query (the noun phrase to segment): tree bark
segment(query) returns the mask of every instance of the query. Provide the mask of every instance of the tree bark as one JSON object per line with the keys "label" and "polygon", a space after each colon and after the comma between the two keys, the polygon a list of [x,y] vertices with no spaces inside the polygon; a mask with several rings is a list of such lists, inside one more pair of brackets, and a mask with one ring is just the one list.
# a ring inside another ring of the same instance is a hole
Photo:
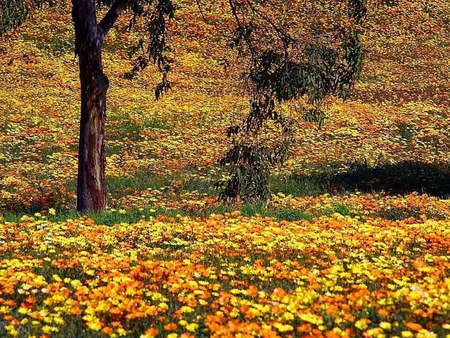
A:
{"label": "tree bark", "polygon": [[101,52],[104,34],[102,30],[97,24],[95,5],[95,0],[72,0],[72,16],[75,28],[75,50],[79,60],[79,64],[81,88],[81,110],[79,146],[77,193],[77,210],[82,212],[103,210],[106,206],[105,166],[106,166],[105,144],[106,96],[109,83],[107,77],[103,74],[102,57]]}

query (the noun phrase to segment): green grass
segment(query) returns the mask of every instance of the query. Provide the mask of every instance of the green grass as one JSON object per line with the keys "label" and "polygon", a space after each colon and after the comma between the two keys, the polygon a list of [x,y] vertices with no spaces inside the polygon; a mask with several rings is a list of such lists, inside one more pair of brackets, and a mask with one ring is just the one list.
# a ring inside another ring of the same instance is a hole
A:
{"label": "green grass", "polygon": [[276,194],[279,193],[283,193],[287,195],[300,196],[315,196],[327,193],[330,191],[326,188],[328,182],[321,177],[314,176],[300,175],[292,175],[290,176],[283,176],[273,177],[269,179],[269,187],[272,193]]}
{"label": "green grass", "polygon": [[[367,192],[385,191],[395,193],[407,193],[422,188],[424,192],[433,194],[435,190],[437,196],[448,196],[448,169],[420,164],[403,163],[396,165],[373,168],[358,166],[345,173],[333,175],[329,173],[306,175],[278,176],[270,179],[270,187],[273,193],[281,193],[294,196],[315,196],[327,193],[340,195],[356,191]],[[148,170],[142,170],[128,176],[108,176],[106,180],[109,205],[118,210],[122,208],[121,201],[131,195],[137,195],[144,190],[160,190],[164,188],[164,200],[170,199],[175,200],[192,197],[215,196],[220,192],[213,187],[213,174],[204,168],[190,167],[169,176],[160,177]],[[251,217],[258,214],[264,217],[273,217],[280,220],[292,221],[337,213],[344,215],[351,215],[352,210],[346,205],[337,205],[316,215],[293,208],[273,208],[264,203],[247,203],[240,206],[229,204],[217,204],[203,208],[184,208],[184,210],[158,209],[151,201],[140,210],[135,208],[122,213],[109,211],[98,214],[88,212],[87,216],[102,224],[129,223],[161,214],[172,217],[179,215],[204,218],[212,214],[220,214],[240,210],[242,215]],[[63,220],[69,218],[78,218],[82,215],[72,210],[64,209],[66,204],[51,200],[48,204],[26,206],[14,205],[9,206],[10,210],[2,211],[7,221],[18,221],[24,215],[32,215],[52,207],[58,210],[57,218],[52,215],[52,220]],[[419,218],[421,210],[390,209],[373,216],[377,216],[393,220],[409,218]],[[76,192],[76,182],[72,180],[65,185],[65,191]],[[49,148],[44,151],[46,157],[58,149]],[[443,218],[438,214],[426,214],[430,218]],[[52,177],[45,175],[39,179],[47,180]]]}
{"label": "green grass", "polygon": [[149,189],[159,189],[170,184],[170,178],[159,178],[154,175],[148,171],[144,170],[135,173],[132,175],[119,177],[115,176],[107,176],[106,178],[107,192],[110,197],[119,198],[134,192]]}
{"label": "green grass", "polygon": [[404,139],[407,144],[411,144],[412,140],[414,136],[414,133],[410,125],[406,124],[401,124],[397,126],[399,130],[398,131],[399,135]]}
{"label": "green grass", "polygon": [[[143,117],[144,113],[122,112],[118,109],[114,107],[110,109],[106,126],[106,133],[108,136],[108,140],[114,141],[115,140],[122,141],[127,138],[134,142],[138,142],[143,141],[144,132],[150,129],[167,130],[171,129],[167,121],[163,119],[159,119],[155,117]],[[113,150],[108,153],[115,153]],[[140,118],[136,118],[136,116],[141,116]]]}
{"label": "green grass", "polygon": [[247,203],[240,206],[236,205],[217,204],[198,211],[190,211],[174,209],[168,209],[149,206],[133,209],[108,208],[105,212],[89,212],[85,214],[80,213],[73,210],[57,210],[56,215],[42,214],[40,217],[33,214],[42,211],[35,208],[27,213],[11,212],[3,212],[2,216],[4,221],[13,223],[20,222],[22,217],[26,215],[39,219],[47,219],[53,222],[65,221],[69,219],[77,219],[84,216],[94,220],[97,224],[108,225],[123,223],[134,223],[144,219],[148,219],[162,215],[176,219],[182,217],[190,217],[194,218],[205,219],[214,214],[222,214],[240,211],[243,216],[250,217],[257,215],[264,217],[272,217],[278,220],[295,221],[305,219],[310,221],[315,217],[326,215],[330,215],[337,212],[343,215],[350,215],[350,210],[345,206],[338,205],[334,208],[325,211],[321,214],[313,214],[298,210],[286,208],[273,208],[268,206],[264,203]]}
{"label": "green grass", "polygon": [[39,37],[27,35],[24,36],[26,40],[30,41],[36,44],[37,48],[41,50],[51,54],[56,57],[69,53],[73,52],[74,48],[74,44],[72,40],[67,38],[66,33],[62,31],[55,31],[55,33],[51,35],[47,35],[44,41]]}
{"label": "green grass", "polygon": [[56,153],[63,152],[64,150],[65,149],[61,146],[55,145],[47,145],[49,146],[45,146],[40,153],[41,161],[43,163],[48,163],[49,161],[51,156]]}

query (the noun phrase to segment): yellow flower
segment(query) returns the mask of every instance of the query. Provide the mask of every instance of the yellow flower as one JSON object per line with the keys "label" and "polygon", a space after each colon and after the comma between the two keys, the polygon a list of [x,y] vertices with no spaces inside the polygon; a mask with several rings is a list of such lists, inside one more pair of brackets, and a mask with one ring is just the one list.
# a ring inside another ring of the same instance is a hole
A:
{"label": "yellow flower", "polygon": [[14,337],[18,335],[18,332],[13,325],[8,325],[4,327],[9,334],[9,335]]}
{"label": "yellow flower", "polygon": [[191,332],[195,332],[196,330],[199,326],[197,323],[193,323],[186,325],[186,329]]}
{"label": "yellow flower", "polygon": [[118,333],[121,337],[122,336],[126,335],[127,331],[122,328],[118,328],[117,331],[117,335]]}
{"label": "yellow flower", "polygon": [[362,319],[361,319],[355,322],[355,327],[361,330],[363,330],[367,328],[368,326],[368,322],[371,322],[364,318]]}
{"label": "yellow flower", "polygon": [[47,309],[43,309],[39,311],[39,314],[40,316],[45,318],[45,317],[49,315],[49,313]]}
{"label": "yellow flower", "polygon": [[158,308],[159,306],[162,310],[163,309],[167,310],[169,307],[167,304],[167,303],[162,302],[158,304]]}
{"label": "yellow flower", "polygon": [[283,333],[284,332],[289,332],[294,330],[293,326],[287,324],[277,323],[273,325],[278,331]]}
{"label": "yellow flower", "polygon": [[374,337],[381,338],[385,337],[381,328],[373,328],[366,331],[366,332],[369,337]]}
{"label": "yellow flower", "polygon": [[82,282],[76,279],[74,281],[73,279],[70,283],[72,287],[77,288],[81,286],[82,286]]}
{"label": "yellow flower", "polygon": [[289,321],[293,320],[295,318],[293,314],[289,312],[285,312],[282,317],[283,317],[284,320]]}
{"label": "yellow flower", "polygon": [[304,314],[300,314],[300,319],[304,321],[308,322],[312,324],[319,325],[323,324],[323,318],[320,316],[314,314],[308,313]]}
{"label": "yellow flower", "polygon": [[55,317],[53,320],[55,324],[59,324],[60,325],[64,324],[64,319],[60,317]]}
{"label": "yellow flower", "polygon": [[435,338],[438,336],[435,333],[428,331],[424,329],[422,330],[420,330],[417,334],[417,338]]}
{"label": "yellow flower", "polygon": [[55,215],[56,214],[56,210],[54,208],[50,208],[48,211],[49,214],[51,215]]}
{"label": "yellow flower", "polygon": [[95,331],[98,331],[102,329],[102,327],[99,322],[100,321],[95,321],[91,322],[87,322],[86,325],[91,329]]}
{"label": "yellow flower", "polygon": [[48,334],[52,332],[56,332],[59,330],[55,327],[50,326],[46,325],[41,328],[44,333]]}
{"label": "yellow flower", "polygon": [[30,312],[30,309],[22,307],[21,306],[18,310],[19,313],[22,314],[26,314]]}
{"label": "yellow flower", "polygon": [[378,325],[384,330],[391,330],[392,326],[391,327],[391,323],[387,322],[382,322]]}
{"label": "yellow flower", "polygon": [[181,312],[184,313],[190,313],[195,311],[194,309],[188,306],[182,306],[180,309]]}
{"label": "yellow flower", "polygon": [[402,331],[401,335],[402,335],[403,338],[409,338],[414,337],[414,334],[410,331]]}

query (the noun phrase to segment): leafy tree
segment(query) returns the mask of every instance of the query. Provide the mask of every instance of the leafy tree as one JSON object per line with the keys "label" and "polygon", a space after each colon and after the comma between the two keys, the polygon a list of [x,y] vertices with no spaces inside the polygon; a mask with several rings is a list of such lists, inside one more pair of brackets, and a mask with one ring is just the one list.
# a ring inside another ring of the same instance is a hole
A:
{"label": "leafy tree", "polygon": [[[361,70],[363,52],[360,38],[361,24],[366,16],[367,10],[365,0],[284,1],[276,0],[257,1],[245,0],[228,0],[235,22],[234,35],[229,47],[236,49],[241,60],[247,63],[247,69],[244,74],[250,96],[250,112],[239,125],[228,128],[228,135],[232,140],[232,146],[219,163],[230,169],[230,178],[216,183],[222,190],[219,199],[226,200],[238,198],[266,200],[270,195],[268,180],[271,168],[287,159],[294,137],[295,122],[282,112],[282,103],[294,102],[302,106],[305,119],[321,122],[324,114],[320,107],[323,100],[330,95],[346,98]],[[279,136],[273,134],[273,129],[278,129]],[[272,137],[266,136],[271,128]]]}
{"label": "leafy tree", "polygon": [[[105,170],[106,161],[104,128],[106,117],[106,95],[109,85],[108,77],[103,73],[102,56],[102,49],[104,38],[122,14],[128,11],[131,15],[129,29],[135,27],[139,17],[145,19],[148,39],[147,43],[140,41],[139,46],[146,46],[144,55],[138,59],[134,68],[128,75],[132,77],[135,72],[146,67],[150,60],[155,62],[163,74],[162,82],[157,86],[155,92],[157,98],[162,92],[168,90],[170,86],[166,76],[170,68],[167,58],[163,55],[165,48],[166,26],[166,20],[174,15],[174,7],[171,0],[72,0],[72,16],[75,32],[75,52],[79,59],[79,73],[81,85],[81,110],[78,167],[77,200],[77,210],[82,211],[94,210],[99,211],[104,209],[106,205]],[[54,5],[52,0],[0,0],[0,36],[10,30],[18,27],[24,22],[31,11],[37,8],[41,8],[45,5]],[[99,12],[106,13],[100,18]]]}

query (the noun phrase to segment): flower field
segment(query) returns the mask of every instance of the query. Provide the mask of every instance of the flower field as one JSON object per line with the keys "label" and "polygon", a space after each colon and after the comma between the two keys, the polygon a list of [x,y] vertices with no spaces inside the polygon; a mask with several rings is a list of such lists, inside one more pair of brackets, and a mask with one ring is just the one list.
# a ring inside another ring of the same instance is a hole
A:
{"label": "flower field", "polygon": [[[330,98],[326,103],[326,118],[323,127],[305,121],[295,106],[285,105],[283,113],[297,121],[296,138],[291,157],[283,167],[274,169],[274,173],[284,176],[346,173],[356,166],[375,168],[413,163],[422,167],[410,173],[403,169],[386,175],[421,177],[420,170],[438,169],[407,191],[428,192],[429,188],[441,197],[450,189],[447,181],[450,155],[450,125],[448,110],[449,69],[446,56],[450,52],[445,21],[449,9],[441,1],[433,0],[435,16],[425,14],[429,1],[419,0],[404,6],[379,9],[367,23],[367,32],[364,36],[365,50],[364,69],[351,97],[346,101]],[[155,102],[153,87],[160,79],[154,69],[145,70],[132,81],[123,78],[123,73],[131,68],[133,59],[127,58],[127,49],[135,37],[126,35],[119,29],[112,31],[106,42],[105,69],[112,83],[109,92],[106,133],[107,176],[110,195],[109,205],[116,207],[126,202],[123,197],[155,186],[154,182],[141,182],[145,186],[132,187],[127,180],[155,179],[172,186],[194,181],[213,182],[222,175],[216,164],[229,145],[225,130],[248,112],[248,100],[239,88],[241,71],[238,67],[225,69],[221,64],[233,56],[226,48],[226,38],[216,41],[211,28],[203,23],[196,5],[187,1],[173,24],[172,48],[175,60],[171,77],[174,89]],[[72,47],[73,29],[68,27],[70,9],[67,3],[66,7],[38,13],[15,34],[2,40],[0,58],[0,102],[2,109],[0,117],[0,195],[2,208],[10,210],[48,208],[52,207],[69,208],[74,204],[79,113],[79,88],[77,66]],[[40,37],[51,27],[52,36],[45,40]],[[396,22],[391,31],[384,29],[389,22]],[[217,14],[212,7],[210,20],[217,20]]]}
{"label": "flower field", "polygon": [[[295,121],[295,144],[285,165],[274,168],[269,184],[274,196],[266,203],[218,203],[213,183],[225,175],[217,162],[230,145],[225,130],[248,113],[248,99],[242,89],[241,66],[232,63],[234,52],[227,49],[226,18],[220,10],[221,1],[211,2],[203,13],[194,1],[181,1],[171,25],[172,89],[155,102],[154,87],[160,75],[150,66],[130,81],[122,75],[133,66],[127,50],[136,37],[125,33],[125,17],[105,40],[104,67],[110,80],[106,132],[108,208],[104,213],[74,213],[79,119],[79,86],[69,2],[63,1],[55,7],[38,11],[21,28],[0,39],[0,337],[71,338],[148,337],[366,337],[450,337],[450,118],[449,7],[445,0],[405,0],[402,5],[371,8],[363,37],[365,52],[363,72],[348,100],[330,98],[324,102],[326,117],[323,125],[305,121],[295,105],[284,104],[281,111]],[[218,26],[224,36],[213,34]]]}
{"label": "flower field", "polygon": [[18,223],[3,223],[1,235],[2,268],[0,277],[2,325],[10,336],[99,337],[107,336],[158,337],[280,337],[303,336],[326,337],[445,337],[450,335],[450,264],[448,254],[450,242],[449,220],[408,219],[395,221],[365,216],[347,217],[337,214],[315,218],[311,221],[279,221],[274,218],[245,217],[235,212],[211,216],[202,220],[179,216],[174,218],[160,216],[130,224],[124,223],[107,226],[97,224],[90,218],[53,222],[40,215],[25,217]]}

